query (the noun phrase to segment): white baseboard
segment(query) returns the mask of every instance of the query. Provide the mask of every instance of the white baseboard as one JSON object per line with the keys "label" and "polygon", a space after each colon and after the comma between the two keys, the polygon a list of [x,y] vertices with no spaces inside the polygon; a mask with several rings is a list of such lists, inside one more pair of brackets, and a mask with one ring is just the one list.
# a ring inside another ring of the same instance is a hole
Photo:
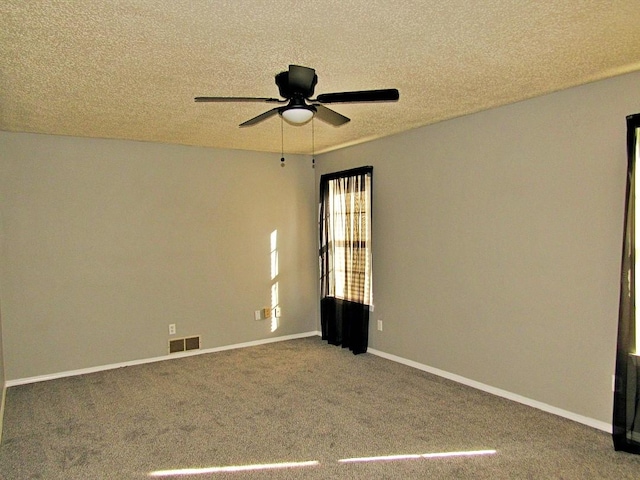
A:
{"label": "white baseboard", "polygon": [[[610,424],[565,410],[504,390],[488,385],[442,370],[375,349],[369,348],[367,352],[377,356],[433,374],[479,390],[517,402],[609,433],[613,432]],[[97,372],[119,368],[156,362],[191,356],[249,347],[276,342],[321,335],[320,331],[311,331],[303,333],[271,338],[212,348],[176,353],[164,356],[130,361],[120,363],[87,368],[19,379],[8,380],[2,392],[2,397],[0,405],[0,439],[4,406],[6,388],[21,385]]]}
{"label": "white baseboard", "polygon": [[608,423],[584,416],[565,410],[504,390],[497,388],[448,372],[397,356],[373,349],[369,348],[366,352],[433,374],[463,384],[494,395],[545,411],[576,422],[610,433],[612,433],[612,426]]}
{"label": "white baseboard", "polygon": [[303,333],[264,339],[242,343],[205,349],[201,349],[175,353],[160,357],[156,357],[130,361],[75,370],[11,380],[6,381],[6,387],[11,387],[62,378],[92,373],[131,366],[157,362],[198,355],[248,347],[277,342],[320,335],[318,331],[311,331]]}

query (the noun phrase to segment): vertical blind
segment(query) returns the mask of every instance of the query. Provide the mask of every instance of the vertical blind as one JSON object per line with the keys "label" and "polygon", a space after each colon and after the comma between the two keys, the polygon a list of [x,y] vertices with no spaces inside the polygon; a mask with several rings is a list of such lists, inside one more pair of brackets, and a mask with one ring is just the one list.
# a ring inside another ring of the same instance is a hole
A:
{"label": "vertical blind", "polygon": [[371,180],[369,175],[328,180],[327,204],[324,227],[325,240],[324,251],[328,254],[325,260],[327,265],[323,296],[331,296],[368,305],[371,303],[371,236],[369,214]]}

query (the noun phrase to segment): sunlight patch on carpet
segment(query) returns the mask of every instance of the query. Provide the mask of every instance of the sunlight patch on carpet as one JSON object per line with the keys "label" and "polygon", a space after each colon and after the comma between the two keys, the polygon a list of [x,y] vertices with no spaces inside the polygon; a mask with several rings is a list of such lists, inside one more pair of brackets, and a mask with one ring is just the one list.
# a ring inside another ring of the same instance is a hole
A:
{"label": "sunlight patch on carpet", "polygon": [[491,455],[498,452],[495,450],[478,450],[476,451],[442,452],[436,453],[414,454],[406,454],[368,457],[350,458],[337,460],[340,463],[353,463],[366,462],[389,461],[394,461],[418,459],[425,458],[423,459],[470,456]]}
{"label": "sunlight patch on carpet", "polygon": [[191,475],[238,472],[262,470],[293,468],[315,466],[319,465],[319,461],[308,461],[304,462],[289,462],[266,464],[238,465],[232,466],[197,468],[191,468],[168,470],[161,470],[148,473],[148,477],[165,477]]}

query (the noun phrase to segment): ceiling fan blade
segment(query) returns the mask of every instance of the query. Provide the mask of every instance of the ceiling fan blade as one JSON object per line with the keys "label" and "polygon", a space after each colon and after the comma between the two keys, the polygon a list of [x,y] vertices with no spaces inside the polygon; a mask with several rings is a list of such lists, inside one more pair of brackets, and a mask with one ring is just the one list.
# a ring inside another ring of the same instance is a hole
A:
{"label": "ceiling fan blade", "polygon": [[277,114],[280,108],[274,108],[257,116],[251,119],[240,124],[239,127],[245,127],[252,126],[269,118],[272,116]]}
{"label": "ceiling fan blade", "polygon": [[200,96],[194,98],[195,102],[242,102],[281,103],[285,103],[287,100],[281,100],[276,98],[256,97],[216,97]]}
{"label": "ceiling fan blade", "polygon": [[316,117],[320,120],[330,124],[334,126],[339,126],[349,122],[350,120],[348,117],[344,116],[339,113],[320,104],[313,105],[316,109]]}
{"label": "ceiling fan blade", "polygon": [[398,101],[399,97],[399,91],[396,89],[384,89],[380,90],[369,90],[363,91],[341,92],[324,94],[318,95],[316,101],[323,103],[344,103],[367,102]]}
{"label": "ceiling fan blade", "polygon": [[307,93],[309,94],[305,96],[310,96],[313,94],[313,90],[317,81],[317,77],[314,69],[307,67],[295,65],[289,65],[288,80],[289,90]]}

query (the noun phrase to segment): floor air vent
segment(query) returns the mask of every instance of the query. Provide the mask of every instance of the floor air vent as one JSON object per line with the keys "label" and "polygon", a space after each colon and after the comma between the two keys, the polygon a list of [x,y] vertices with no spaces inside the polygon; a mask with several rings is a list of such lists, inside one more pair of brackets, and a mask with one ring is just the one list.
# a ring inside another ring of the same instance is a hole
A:
{"label": "floor air vent", "polygon": [[174,353],[186,351],[200,349],[200,336],[193,336],[195,337],[190,337],[174,339],[169,340],[169,354]]}

